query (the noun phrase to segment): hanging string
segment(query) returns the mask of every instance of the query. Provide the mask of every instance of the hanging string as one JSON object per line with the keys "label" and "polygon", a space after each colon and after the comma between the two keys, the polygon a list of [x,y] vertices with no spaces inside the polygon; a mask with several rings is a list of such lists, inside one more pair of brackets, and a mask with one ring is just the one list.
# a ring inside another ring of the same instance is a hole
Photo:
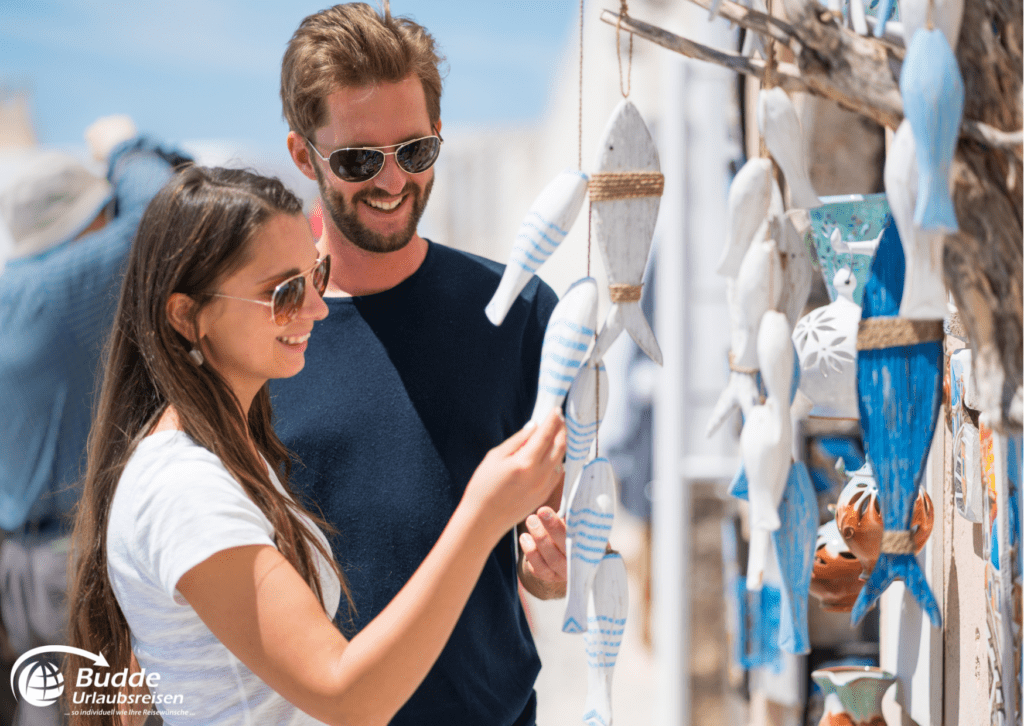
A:
{"label": "hanging string", "polygon": [[600,380],[601,366],[602,362],[599,358],[595,363],[595,418],[595,458],[600,458],[599,435],[599,430],[601,421],[600,396]]}
{"label": "hanging string", "polygon": [[934,30],[934,0],[929,0],[927,4],[926,17],[926,29],[930,31]]}
{"label": "hanging string", "polygon": [[579,47],[579,82],[578,105],[578,169],[582,171],[582,154],[583,96],[583,47],[584,39],[583,35],[584,29],[584,0],[580,0]]}
{"label": "hanging string", "polygon": [[588,216],[587,239],[587,255],[586,276],[591,277],[591,256],[592,238],[591,234],[592,224],[592,217],[593,203],[591,200],[588,204]]}
{"label": "hanging string", "polygon": [[624,98],[628,98],[631,90],[631,70],[633,50],[633,32],[629,33],[628,67],[624,87],[621,56],[620,39],[621,22],[623,18],[628,18],[628,0],[620,0],[620,11],[616,26],[616,47],[620,85],[620,92]]}

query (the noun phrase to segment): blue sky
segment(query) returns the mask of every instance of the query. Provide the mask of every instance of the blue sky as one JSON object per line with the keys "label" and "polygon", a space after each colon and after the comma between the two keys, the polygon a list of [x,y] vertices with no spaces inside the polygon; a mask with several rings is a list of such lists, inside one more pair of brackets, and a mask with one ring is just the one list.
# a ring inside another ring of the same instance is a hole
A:
{"label": "blue sky", "polygon": [[[81,145],[83,129],[97,117],[110,113],[129,113],[141,129],[170,140],[227,139],[262,148],[282,148],[287,129],[281,118],[278,96],[279,62],[286,43],[302,18],[328,4],[303,0],[192,0],[116,2],[97,0],[51,1],[4,0],[0,37],[0,85],[30,90],[34,125],[41,144]],[[562,61],[565,44],[574,36],[579,5],[575,0],[393,0],[392,13],[414,17],[435,35],[450,63],[441,108],[446,128],[517,123],[539,118],[546,106],[550,83]]]}

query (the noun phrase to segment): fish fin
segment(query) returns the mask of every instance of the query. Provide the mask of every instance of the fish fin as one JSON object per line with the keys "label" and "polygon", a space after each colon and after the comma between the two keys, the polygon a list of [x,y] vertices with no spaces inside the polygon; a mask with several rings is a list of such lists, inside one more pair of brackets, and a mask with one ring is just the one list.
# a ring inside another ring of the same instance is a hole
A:
{"label": "fish fin", "polygon": [[509,310],[519,294],[535,274],[509,264],[505,269],[497,289],[485,309],[485,313],[488,319],[494,326],[501,326]]}
{"label": "fish fin", "polygon": [[620,314],[625,328],[636,343],[650,359],[660,366],[663,365],[663,356],[654,334],[639,304],[632,303],[619,306],[621,310]]}

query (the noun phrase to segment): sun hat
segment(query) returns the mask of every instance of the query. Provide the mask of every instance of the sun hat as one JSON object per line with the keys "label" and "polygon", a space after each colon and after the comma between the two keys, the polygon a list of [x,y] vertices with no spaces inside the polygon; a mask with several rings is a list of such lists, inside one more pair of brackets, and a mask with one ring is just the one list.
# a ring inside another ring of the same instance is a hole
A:
{"label": "sun hat", "polygon": [[31,154],[9,175],[0,182],[0,218],[6,226],[9,237],[8,259],[12,259],[36,255],[75,237],[87,227],[112,197],[112,187],[105,179],[91,172],[73,156],[59,151],[38,151]]}

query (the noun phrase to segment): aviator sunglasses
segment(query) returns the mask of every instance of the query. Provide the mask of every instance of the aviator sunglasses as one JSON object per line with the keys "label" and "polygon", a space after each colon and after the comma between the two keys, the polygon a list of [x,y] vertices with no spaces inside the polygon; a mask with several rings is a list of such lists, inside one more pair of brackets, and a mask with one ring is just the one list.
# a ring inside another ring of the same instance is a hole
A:
{"label": "aviator sunglasses", "polygon": [[212,293],[213,296],[255,303],[270,307],[272,320],[279,326],[284,326],[294,319],[304,302],[306,287],[305,283],[306,275],[310,276],[313,287],[322,298],[328,284],[330,269],[330,255],[327,255],[315,263],[310,269],[288,278],[274,288],[270,302],[226,295],[219,293]]}
{"label": "aviator sunglasses", "polygon": [[307,140],[311,148],[322,160],[327,161],[333,173],[342,180],[348,182],[363,182],[371,180],[383,169],[387,156],[394,155],[400,168],[408,173],[417,174],[424,172],[432,166],[438,157],[443,139],[438,135],[431,135],[394,145],[394,151],[386,152],[382,150],[392,146],[344,148],[334,150],[327,156],[322,155],[311,141]]}

